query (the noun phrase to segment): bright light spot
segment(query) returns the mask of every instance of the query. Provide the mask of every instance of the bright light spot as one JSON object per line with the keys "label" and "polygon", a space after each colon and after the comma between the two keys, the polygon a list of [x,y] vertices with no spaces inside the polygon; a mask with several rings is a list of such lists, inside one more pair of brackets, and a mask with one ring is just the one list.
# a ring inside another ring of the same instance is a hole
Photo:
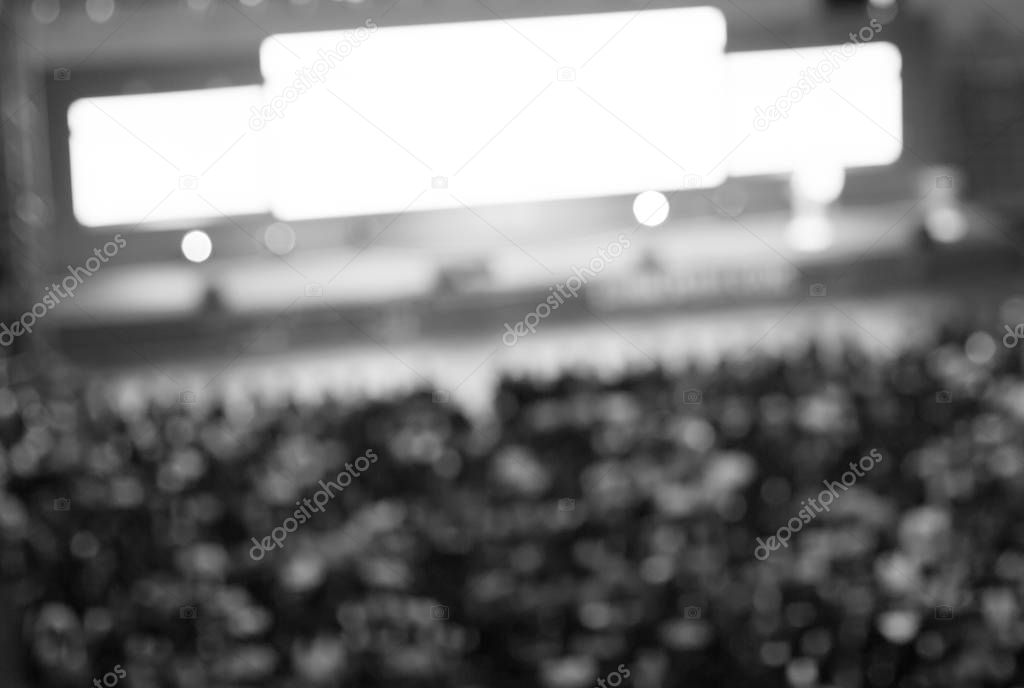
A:
{"label": "bright light spot", "polygon": [[91,20],[97,23],[105,23],[113,16],[115,9],[115,0],[86,0],[85,7],[86,13]]}
{"label": "bright light spot", "polygon": [[790,685],[795,686],[809,686],[817,684],[819,675],[817,663],[812,658],[804,657],[795,658],[789,662],[786,668],[786,672]]}
{"label": "bright light spot", "polygon": [[920,616],[915,612],[907,610],[895,610],[884,612],[878,616],[877,621],[878,630],[886,639],[895,644],[904,644],[914,639],[921,624]]}
{"label": "bright light spot", "polygon": [[895,0],[870,0],[870,4],[877,8],[886,9],[891,7],[895,4]]}
{"label": "bright light spot", "polygon": [[965,344],[965,355],[971,362],[980,365],[986,364],[992,359],[996,352],[996,342],[988,333],[979,331],[972,334],[967,340]]}
{"label": "bright light spot", "polygon": [[967,234],[968,222],[963,212],[955,206],[943,206],[926,211],[925,226],[929,235],[938,242],[947,243],[952,243],[960,240]]}
{"label": "bright light spot", "polygon": [[793,173],[791,180],[792,192],[797,199],[807,201],[816,204],[827,205],[837,200],[841,194],[845,183],[845,171],[842,166],[819,159],[800,164]]}
{"label": "bright light spot", "polygon": [[201,263],[206,261],[210,256],[212,252],[212,242],[208,234],[199,230],[193,230],[184,235],[181,244],[181,250],[186,259],[195,263]]}
{"label": "bright light spot", "polygon": [[665,195],[657,191],[644,191],[637,196],[633,205],[634,216],[639,223],[649,227],[659,226],[667,219],[670,209],[669,202]]}
{"label": "bright light spot", "polygon": [[[292,220],[628,194],[680,186],[679,167],[717,172],[700,180],[702,189],[719,185],[726,175],[718,163],[735,141],[726,142],[723,92],[725,28],[724,14],[712,7],[667,9],[402,26],[270,36],[261,44],[260,62],[265,79],[264,101],[289,93],[283,112],[267,123],[267,131],[277,147],[275,169],[282,170],[272,212],[282,220]],[[324,62],[317,53],[334,51],[342,45],[345,59],[331,62],[322,80],[293,98],[296,72]],[[425,193],[424,167],[446,171],[453,193]],[[560,66],[571,65],[575,73],[567,76]]]}
{"label": "bright light spot", "polygon": [[285,255],[291,252],[294,248],[296,239],[294,230],[287,224],[278,222],[268,226],[265,232],[264,240],[268,250],[277,255]]}
{"label": "bright light spot", "polygon": [[834,238],[834,231],[831,223],[825,215],[820,213],[810,213],[806,214],[800,214],[792,218],[786,230],[786,239],[794,249],[804,252],[818,252],[826,250],[832,245]]}

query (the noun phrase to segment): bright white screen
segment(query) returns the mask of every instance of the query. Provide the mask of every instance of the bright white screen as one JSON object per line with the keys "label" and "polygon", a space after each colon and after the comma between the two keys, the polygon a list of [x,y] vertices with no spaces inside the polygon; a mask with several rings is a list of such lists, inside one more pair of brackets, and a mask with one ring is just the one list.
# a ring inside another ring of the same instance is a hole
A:
{"label": "bright white screen", "polygon": [[266,157],[260,141],[246,132],[250,109],[259,102],[260,87],[235,87],[189,91],[89,98],[76,101],[69,107],[70,165],[74,214],[83,225],[94,226],[164,222],[268,212],[269,202]]}
{"label": "bright white screen", "polygon": [[[729,176],[789,173],[808,159],[850,167],[892,164],[903,149],[901,55],[891,43],[863,44],[841,59],[842,46],[723,54],[724,24],[716,9],[682,9],[379,29],[355,38],[353,32],[278,35],[264,42],[261,56],[267,84],[259,86],[91,98],[75,101],[68,112],[74,214],[84,226],[171,224],[270,211],[287,220],[479,205],[715,186]],[[324,81],[297,93],[289,90],[298,76],[325,67],[320,54],[347,40],[354,45],[344,60],[331,62]],[[826,82],[795,95],[809,68],[820,69],[830,59],[838,65]],[[787,99],[788,115],[757,127],[756,117]],[[572,81],[558,80],[561,66],[576,70]],[[447,177],[447,188],[433,188],[434,177]]]}
{"label": "bright white screen", "polygon": [[[710,7],[381,28],[357,37],[356,31],[276,35],[264,41],[261,51],[267,102],[294,84],[297,72],[311,69],[337,43],[356,45],[342,61],[334,61],[323,82],[295,97],[260,134],[274,138],[278,189],[273,205],[275,214],[287,220],[414,210],[595,196],[684,187],[687,173],[706,175],[721,158],[725,25],[722,13]],[[435,176],[447,177],[448,189],[434,189],[431,182]],[[711,187],[722,181],[724,171],[700,184]],[[558,77],[562,67],[574,69],[573,80]]]}
{"label": "bright white screen", "polygon": [[[787,173],[808,159],[820,161],[824,159],[845,167],[873,166],[893,163],[900,157],[903,137],[901,59],[900,51],[892,43],[848,44],[846,58],[843,46],[836,46],[735,53],[728,55],[729,111],[734,145],[749,135],[730,157],[727,165],[730,176]],[[772,106],[781,114],[784,108],[789,113],[774,120],[768,115]],[[829,70],[828,80],[811,78],[809,69],[821,74]],[[833,70],[823,67],[826,63],[839,66]]]}

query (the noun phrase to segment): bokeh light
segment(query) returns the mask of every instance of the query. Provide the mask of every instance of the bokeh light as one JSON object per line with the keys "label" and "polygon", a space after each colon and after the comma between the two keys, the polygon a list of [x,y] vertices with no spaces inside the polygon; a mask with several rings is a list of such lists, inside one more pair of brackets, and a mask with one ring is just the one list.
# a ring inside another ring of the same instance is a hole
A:
{"label": "bokeh light", "polygon": [[181,250],[186,259],[195,263],[201,263],[206,261],[212,253],[212,241],[208,234],[200,230],[194,230],[187,233],[183,238],[181,244]]}
{"label": "bokeh light", "polygon": [[640,224],[650,227],[655,227],[664,223],[668,216],[670,208],[669,202],[665,195],[657,191],[646,191],[639,194],[634,201],[633,210],[636,219]]}

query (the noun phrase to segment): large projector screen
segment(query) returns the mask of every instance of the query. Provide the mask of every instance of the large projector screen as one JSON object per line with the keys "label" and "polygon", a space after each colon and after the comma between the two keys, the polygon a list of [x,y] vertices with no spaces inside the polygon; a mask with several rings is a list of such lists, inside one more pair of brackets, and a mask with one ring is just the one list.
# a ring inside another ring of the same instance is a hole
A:
{"label": "large projector screen", "polygon": [[887,165],[898,161],[903,149],[903,107],[902,58],[898,48],[890,43],[880,42],[764,51],[732,53],[728,57],[728,109],[734,140],[744,140],[728,159],[729,176],[742,176],[787,173],[809,160],[826,161],[847,168]]}
{"label": "large projector screen", "polygon": [[[260,54],[268,98],[291,91],[286,107],[267,122],[259,135],[273,137],[278,191],[273,198],[273,213],[286,220],[625,194],[643,190],[715,186],[723,180],[724,170],[708,175],[722,157],[725,20],[717,9],[702,7],[351,30],[347,31],[275,35],[264,41]],[[312,87],[296,93],[297,76],[312,69],[322,73]]]}
{"label": "large projector screen", "polygon": [[269,187],[265,172],[266,156],[261,142],[246,133],[245,124],[251,109],[259,103],[261,88],[253,86],[86,98],[75,101],[68,110],[70,169],[74,215],[82,225],[93,227],[112,225],[153,225],[234,215],[266,213],[269,208]]}
{"label": "large projector screen", "polygon": [[260,47],[264,85],[94,97],[74,101],[68,111],[70,168],[74,215],[85,226],[139,225],[146,228],[188,226],[229,216],[271,213],[286,221],[629,194],[642,191],[716,187],[728,177],[790,174],[809,159],[847,168],[890,164],[902,153],[902,61],[898,47],[885,42],[724,54],[725,26],[721,13],[708,7],[617,13],[275,35]]}

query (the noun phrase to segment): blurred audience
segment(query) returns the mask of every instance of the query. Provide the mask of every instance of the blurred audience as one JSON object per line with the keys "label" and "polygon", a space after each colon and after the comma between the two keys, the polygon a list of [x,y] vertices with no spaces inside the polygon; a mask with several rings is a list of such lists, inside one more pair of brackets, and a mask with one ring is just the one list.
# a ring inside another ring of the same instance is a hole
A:
{"label": "blurred audience", "polygon": [[[986,356],[966,349],[961,333],[947,332],[889,358],[872,357],[853,346],[724,360],[712,367],[637,371],[611,382],[580,371],[551,380],[505,379],[495,392],[493,415],[477,421],[423,391],[385,401],[176,400],[123,409],[103,382],[84,378],[70,367],[42,361],[34,375],[20,361],[0,378],[0,587],[16,614],[29,686],[85,686],[123,675],[132,688],[267,686],[545,686],[549,688],[711,686],[1006,686],[1023,683],[1024,505],[1024,382],[1020,352],[993,346]],[[883,458],[799,527],[763,561],[754,551],[869,451]],[[380,457],[318,511],[314,494],[368,450]],[[274,535],[280,545],[253,556],[254,544]]]}

